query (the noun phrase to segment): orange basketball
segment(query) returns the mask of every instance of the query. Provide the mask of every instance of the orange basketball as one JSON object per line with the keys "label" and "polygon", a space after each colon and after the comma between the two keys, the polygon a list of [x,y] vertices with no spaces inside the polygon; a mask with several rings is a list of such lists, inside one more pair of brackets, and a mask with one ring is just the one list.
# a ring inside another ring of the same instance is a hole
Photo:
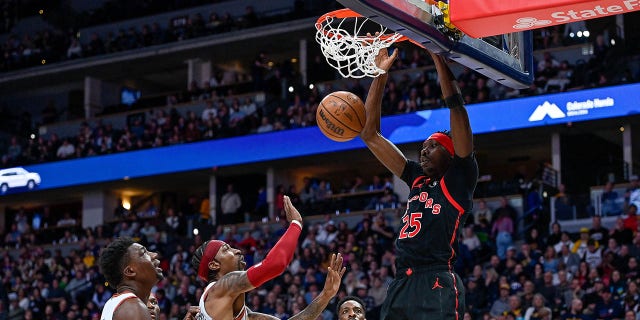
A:
{"label": "orange basketball", "polygon": [[365,110],[363,101],[353,93],[345,91],[339,91],[328,94],[319,104],[316,115],[316,119],[318,126],[323,134],[330,139],[339,142],[343,142],[351,140],[359,135],[365,123]]}

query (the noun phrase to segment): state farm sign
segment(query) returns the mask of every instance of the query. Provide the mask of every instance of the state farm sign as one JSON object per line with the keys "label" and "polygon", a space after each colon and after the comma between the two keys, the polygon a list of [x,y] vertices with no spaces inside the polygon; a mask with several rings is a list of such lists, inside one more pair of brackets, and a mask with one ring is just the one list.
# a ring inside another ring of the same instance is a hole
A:
{"label": "state farm sign", "polygon": [[476,38],[527,30],[613,15],[640,10],[640,0],[591,0],[587,1],[567,0],[532,1],[528,0],[492,1],[450,0],[450,6],[451,20],[453,24],[467,35]]}

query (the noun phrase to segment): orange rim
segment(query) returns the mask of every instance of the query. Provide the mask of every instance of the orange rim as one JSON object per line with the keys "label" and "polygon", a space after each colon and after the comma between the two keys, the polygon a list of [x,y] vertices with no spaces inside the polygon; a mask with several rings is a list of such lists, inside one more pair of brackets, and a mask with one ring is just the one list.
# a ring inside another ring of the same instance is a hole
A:
{"label": "orange rim", "polygon": [[[333,36],[330,32],[324,30],[323,26],[328,17],[340,19],[351,18],[360,18],[365,17],[360,14],[350,9],[346,8],[329,12],[319,17],[316,22],[315,26],[318,31],[322,30],[324,34],[328,36]],[[421,44],[405,36],[401,36],[396,42],[404,41],[408,40],[417,45],[424,48]],[[384,34],[376,38],[378,38],[382,40],[386,40],[394,35],[391,35]],[[369,39],[372,37],[354,35],[356,37],[361,38],[364,40]]]}

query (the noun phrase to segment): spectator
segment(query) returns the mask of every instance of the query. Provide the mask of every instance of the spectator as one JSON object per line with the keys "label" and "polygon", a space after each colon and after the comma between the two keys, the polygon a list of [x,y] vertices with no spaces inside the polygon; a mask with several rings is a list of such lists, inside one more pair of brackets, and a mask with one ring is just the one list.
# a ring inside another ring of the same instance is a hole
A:
{"label": "spectator", "polygon": [[602,225],[602,217],[599,215],[594,215],[592,218],[592,225],[589,231],[589,237],[597,241],[601,244],[607,243],[609,238],[609,230]]}
{"label": "spectator", "polygon": [[72,36],[70,43],[70,45],[67,51],[67,58],[69,59],[73,59],[80,58],[84,55],[83,54],[82,46],[77,38],[73,37]]}
{"label": "spectator", "polygon": [[75,226],[77,223],[76,219],[73,218],[69,212],[65,212],[64,214],[64,218],[59,220],[57,223],[57,226],[60,227]]}
{"label": "spectator", "polygon": [[583,313],[583,302],[578,298],[574,298],[570,303],[568,312],[565,313],[561,315],[561,319],[564,320],[589,320],[594,319],[589,315],[587,315]]}
{"label": "spectator", "polygon": [[637,206],[634,204],[630,204],[627,209],[626,212],[627,217],[625,218],[624,219],[624,228],[629,230],[633,233],[637,232],[638,231],[638,227]]}
{"label": "spectator", "polygon": [[612,298],[612,293],[607,289],[603,289],[599,291],[601,299],[598,303],[597,301],[594,311],[594,315],[599,319],[607,320],[618,319],[622,318],[624,315],[624,311],[620,302]]}
{"label": "spectator", "polygon": [[499,295],[498,299],[494,301],[489,312],[492,317],[498,317],[510,311],[509,300],[510,288],[508,284],[504,283],[499,285]]}
{"label": "spectator", "polygon": [[220,224],[228,224],[237,223],[242,220],[242,216],[239,211],[242,205],[242,201],[239,194],[235,192],[233,184],[228,184],[226,191],[222,196],[220,206],[222,214]]}
{"label": "spectator", "polygon": [[560,183],[558,186],[558,193],[554,196],[555,200],[555,204],[556,214],[558,220],[568,220],[574,218],[573,205],[571,197],[566,193],[566,188],[564,184]]}
{"label": "spectator", "polygon": [[76,270],[75,275],[69,282],[65,287],[65,290],[69,295],[74,303],[78,303],[80,305],[86,304],[86,302],[91,301],[86,299],[86,297],[91,291],[92,285],[85,276],[84,271],[80,270]]}
{"label": "spectator", "polygon": [[[513,221],[509,212],[511,210],[504,210],[500,210],[496,220],[492,227],[491,234],[492,238],[495,239],[497,250],[498,257],[502,260],[505,259],[506,249],[513,244],[512,235],[514,231]],[[503,198],[503,202],[507,200]],[[504,205],[502,208],[506,208]]]}
{"label": "spectator", "polygon": [[610,230],[610,237],[616,240],[618,244],[624,245],[625,244],[630,244],[633,240],[634,236],[632,231],[624,226],[624,219],[620,217],[616,219],[616,223],[615,228]]}
{"label": "spectator", "polygon": [[527,309],[524,316],[524,320],[549,320],[553,319],[551,309],[545,305],[544,297],[538,293],[533,296],[533,305]]}
{"label": "spectator", "polygon": [[617,192],[613,190],[613,182],[609,181],[605,185],[601,197],[602,207],[601,211],[603,216],[616,216],[622,214],[622,206],[618,204],[619,196]]}
{"label": "spectator", "polygon": [[69,139],[64,139],[62,144],[57,150],[56,154],[59,160],[60,159],[65,159],[70,158],[75,155],[75,149],[74,145],[70,143]]}
{"label": "spectator", "polygon": [[631,204],[635,204],[637,208],[640,207],[640,181],[637,175],[632,175],[629,179],[630,185],[625,191],[625,207],[627,207]]}

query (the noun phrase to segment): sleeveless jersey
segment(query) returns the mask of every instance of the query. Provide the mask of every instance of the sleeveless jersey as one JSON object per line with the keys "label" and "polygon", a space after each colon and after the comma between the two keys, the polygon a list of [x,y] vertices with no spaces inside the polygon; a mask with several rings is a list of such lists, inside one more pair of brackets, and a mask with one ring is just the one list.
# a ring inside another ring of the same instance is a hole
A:
{"label": "sleeveless jersey", "polygon": [[473,194],[478,178],[478,166],[473,154],[465,158],[454,156],[450,167],[442,178],[438,181],[432,181],[425,176],[422,168],[419,163],[411,160],[407,161],[401,178],[410,188],[406,210],[400,222],[400,228],[396,241],[396,265],[399,269],[424,266],[442,266],[452,270],[455,263],[458,251],[458,236],[466,218],[471,211],[473,203]]}
{"label": "sleeveless jersey", "polygon": [[[217,282],[213,282],[208,284],[203,293],[200,299],[199,304],[200,312],[196,316],[196,320],[215,320],[211,316],[207,314],[205,307],[206,298],[210,289]],[[233,320],[248,320],[248,314],[246,305],[244,305],[242,309],[238,315],[234,316]]]}
{"label": "sleeveless jersey", "polygon": [[114,294],[105,304],[102,311],[100,319],[103,320],[112,320],[114,314],[116,310],[125,300],[138,297],[134,294],[129,292],[128,293]]}

